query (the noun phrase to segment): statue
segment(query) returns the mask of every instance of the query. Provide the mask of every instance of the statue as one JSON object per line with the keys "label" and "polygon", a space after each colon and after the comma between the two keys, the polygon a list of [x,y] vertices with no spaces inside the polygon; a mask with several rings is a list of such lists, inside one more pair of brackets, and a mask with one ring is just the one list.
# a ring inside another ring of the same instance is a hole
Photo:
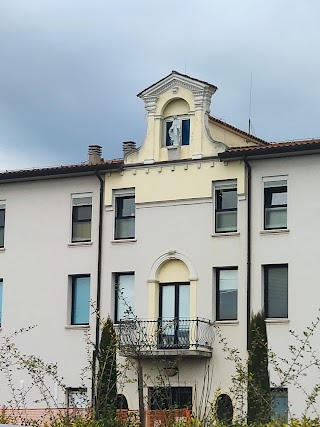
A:
{"label": "statue", "polygon": [[174,116],[172,124],[170,128],[169,129],[169,135],[172,147],[173,146],[177,146],[181,145],[182,128],[182,124],[180,119],[177,118],[177,116]]}

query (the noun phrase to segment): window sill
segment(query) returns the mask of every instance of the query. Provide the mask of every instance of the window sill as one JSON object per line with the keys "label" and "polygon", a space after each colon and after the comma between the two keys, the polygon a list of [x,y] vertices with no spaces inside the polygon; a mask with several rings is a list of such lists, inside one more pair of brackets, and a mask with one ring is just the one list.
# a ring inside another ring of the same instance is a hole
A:
{"label": "window sill", "polygon": [[290,322],[288,318],[275,318],[271,319],[265,319],[266,324],[288,324]]}
{"label": "window sill", "polygon": [[240,234],[240,232],[228,232],[224,233],[214,233],[213,232],[212,237],[232,237],[239,236]]}
{"label": "window sill", "polygon": [[92,246],[93,244],[92,240],[91,242],[73,242],[68,244],[68,247],[72,247],[87,246]]}
{"label": "window sill", "polygon": [[88,330],[90,329],[90,325],[66,325],[65,328],[67,330]]}
{"label": "window sill", "polygon": [[134,238],[132,239],[123,239],[111,240],[111,243],[114,244],[129,243],[134,243],[138,240]]}
{"label": "window sill", "polygon": [[271,229],[269,230],[264,230],[260,231],[260,234],[263,235],[282,234],[286,234],[290,232],[290,229]]}
{"label": "window sill", "polygon": [[6,249],[3,247],[1,247],[0,250],[0,252],[5,252]]}
{"label": "window sill", "polygon": [[225,325],[228,326],[235,326],[239,324],[239,321],[237,320],[217,320],[213,322],[214,325],[218,326],[222,325],[221,326]]}

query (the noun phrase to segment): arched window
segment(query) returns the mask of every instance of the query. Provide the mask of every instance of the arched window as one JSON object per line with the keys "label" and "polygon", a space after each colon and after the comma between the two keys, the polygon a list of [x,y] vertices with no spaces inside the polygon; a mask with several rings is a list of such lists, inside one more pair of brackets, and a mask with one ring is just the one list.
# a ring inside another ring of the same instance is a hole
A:
{"label": "arched window", "polygon": [[128,403],[126,397],[122,394],[118,394],[117,397],[117,409],[122,410],[128,410]]}
{"label": "arched window", "polygon": [[233,416],[233,405],[230,397],[226,394],[222,394],[217,398],[216,407],[216,414],[218,421],[227,425],[231,425],[232,424]]}

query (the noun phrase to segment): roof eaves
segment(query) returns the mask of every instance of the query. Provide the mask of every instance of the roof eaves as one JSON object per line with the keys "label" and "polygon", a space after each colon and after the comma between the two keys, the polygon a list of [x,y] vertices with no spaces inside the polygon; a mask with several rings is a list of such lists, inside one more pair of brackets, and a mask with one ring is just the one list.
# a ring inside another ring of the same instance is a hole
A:
{"label": "roof eaves", "polygon": [[97,171],[106,171],[117,170],[121,169],[123,165],[123,161],[119,159],[120,160],[114,160],[107,162],[103,162],[95,164],[87,164],[69,165],[53,167],[43,168],[38,168],[23,170],[17,170],[1,172],[0,175],[0,181],[17,180],[38,179],[58,177],[86,175],[94,174]]}

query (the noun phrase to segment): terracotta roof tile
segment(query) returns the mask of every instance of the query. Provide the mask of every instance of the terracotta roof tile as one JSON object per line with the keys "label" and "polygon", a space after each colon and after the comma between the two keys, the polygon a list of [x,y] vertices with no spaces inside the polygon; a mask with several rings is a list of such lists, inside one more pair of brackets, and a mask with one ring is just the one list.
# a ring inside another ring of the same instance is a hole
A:
{"label": "terracotta roof tile", "polygon": [[0,179],[8,179],[18,177],[24,178],[46,176],[63,175],[76,173],[80,173],[93,172],[96,170],[112,169],[114,167],[121,167],[123,164],[123,159],[114,159],[109,161],[102,161],[98,163],[92,164],[87,163],[83,163],[71,165],[66,165],[54,166],[42,168],[35,168],[15,170],[4,170],[0,171]]}
{"label": "terracotta roof tile", "polygon": [[301,146],[306,146],[320,143],[320,138],[313,138],[315,139],[299,140],[276,142],[270,143],[266,145],[262,146],[258,146],[236,147],[231,147],[226,151],[229,152],[248,152],[257,150],[258,151],[266,151],[279,148],[282,149],[286,147]]}

